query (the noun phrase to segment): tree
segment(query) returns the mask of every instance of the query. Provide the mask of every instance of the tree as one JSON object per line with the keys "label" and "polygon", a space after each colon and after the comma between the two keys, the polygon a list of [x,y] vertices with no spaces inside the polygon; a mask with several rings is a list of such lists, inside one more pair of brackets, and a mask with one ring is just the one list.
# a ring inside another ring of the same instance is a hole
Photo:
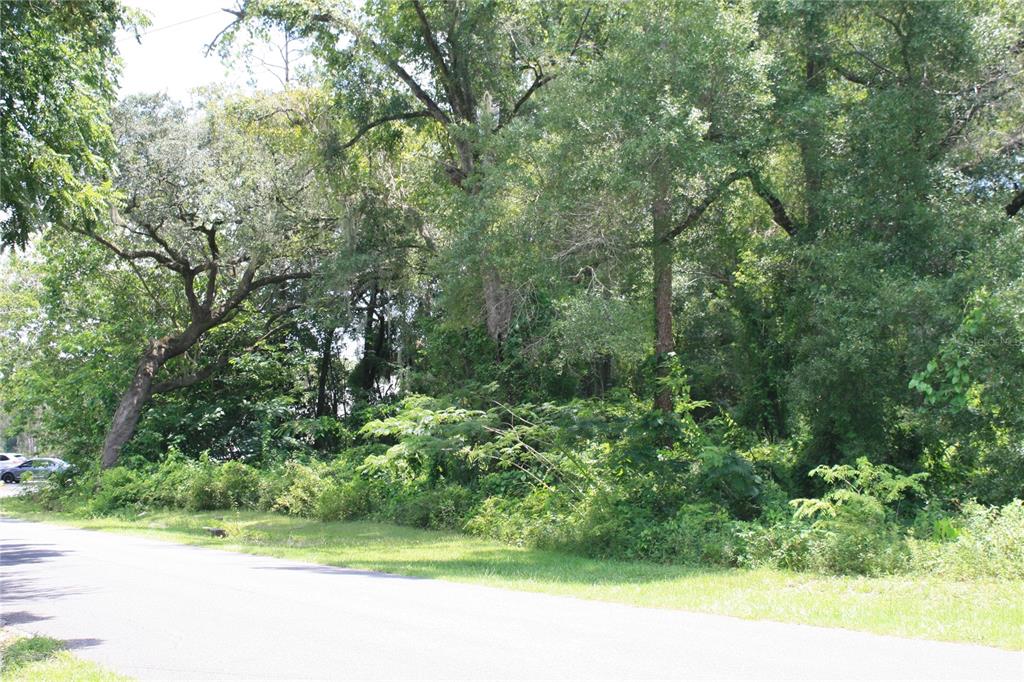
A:
{"label": "tree", "polygon": [[30,0],[12,0],[4,3],[0,32],[0,160],[0,247],[25,246],[30,234],[52,223],[95,224],[102,219],[109,192],[109,161],[114,152],[108,111],[115,97],[118,69],[115,33],[119,27],[129,28],[140,20],[117,0],[77,0],[73,2],[38,2]]}
{"label": "tree", "polygon": [[[175,318],[181,320],[175,328],[149,340],[115,412],[103,445],[102,463],[105,468],[115,465],[123,445],[131,438],[144,405],[152,394],[185,387],[203,380],[224,363],[215,359],[193,372],[156,381],[162,367],[192,349],[211,330],[232,320],[246,302],[313,276],[316,259],[336,223],[328,195],[322,192],[311,152],[301,130],[276,114],[281,104],[270,100],[234,101],[193,114],[161,98],[132,99],[118,111],[119,189],[124,197],[105,226],[73,228],[110,251],[146,278],[170,275],[180,286]],[[289,93],[290,105],[302,105],[300,93]]]}
{"label": "tree", "polygon": [[[919,434],[899,418],[901,408],[914,400],[907,388],[910,369],[928,361],[937,340],[958,324],[969,277],[968,261],[994,233],[994,203],[967,210],[970,180],[958,180],[959,150],[983,140],[998,147],[1016,127],[1009,123],[1021,73],[1019,10],[1003,4],[885,2],[804,5],[762,2],[761,26],[778,57],[772,86],[776,96],[776,183],[797,189],[786,198],[789,211],[806,219],[793,251],[795,260],[778,313],[788,320],[786,344],[792,364],[786,368],[786,398],[810,430],[805,465],[845,461],[864,453],[907,465],[920,455]],[[976,186],[1005,184],[1005,177],[976,181]]]}
{"label": "tree", "polygon": [[[739,180],[750,180],[755,191],[774,201],[752,158],[762,136],[760,121],[769,102],[765,69],[769,58],[759,47],[753,13],[746,6],[661,2],[636,3],[608,29],[608,43],[601,60],[576,78],[580,86],[565,93],[563,130],[577,129],[563,134],[567,144],[558,153],[566,159],[600,158],[591,168],[610,165],[614,170],[597,191],[616,194],[623,199],[603,202],[617,212],[624,199],[634,213],[608,213],[606,220],[644,225],[645,234],[636,234],[631,241],[646,244],[649,251],[655,358],[658,377],[664,377],[676,346],[673,329],[673,272],[678,238],[694,227]],[[655,390],[654,403],[657,410],[672,411],[671,391],[664,387]],[[787,215],[781,211],[776,218],[784,229],[793,229]],[[593,198],[585,195],[577,198],[590,203]]]}
{"label": "tree", "polygon": [[[596,7],[577,2],[538,3],[442,2],[435,0],[386,0],[368,3],[360,9],[283,0],[246,0],[234,14],[238,25],[227,29],[229,35],[244,25],[260,28],[272,25],[310,39],[355,126],[351,136],[336,143],[339,152],[351,147],[373,131],[396,122],[430,122],[440,144],[439,158],[449,183],[472,197],[479,192],[482,177],[481,158],[489,139],[529,113],[537,92],[557,77],[565,65],[580,60],[589,50],[602,24]],[[485,244],[479,243],[475,250],[489,333],[500,349],[511,317],[511,300]]]}

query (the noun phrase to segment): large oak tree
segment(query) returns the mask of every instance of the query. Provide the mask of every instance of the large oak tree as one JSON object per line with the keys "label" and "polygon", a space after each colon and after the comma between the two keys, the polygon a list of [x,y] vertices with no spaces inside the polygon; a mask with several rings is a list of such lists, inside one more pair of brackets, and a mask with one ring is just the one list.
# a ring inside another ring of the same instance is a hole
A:
{"label": "large oak tree", "polygon": [[[111,210],[111,219],[97,228],[75,228],[135,268],[143,279],[171,276],[179,283],[178,324],[158,337],[147,340],[133,376],[115,411],[102,448],[102,466],[114,466],[123,446],[133,434],[143,406],[153,393],[184,387],[206,378],[224,362],[212,358],[194,372],[162,378],[159,373],[168,362],[191,350],[211,329],[231,321],[251,298],[310,277],[336,223],[328,192],[320,182],[313,149],[302,129],[280,113],[283,102],[270,99],[236,100],[192,112],[158,97],[131,99],[118,110],[116,118],[120,202]],[[308,105],[300,92],[281,95],[291,108]]]}

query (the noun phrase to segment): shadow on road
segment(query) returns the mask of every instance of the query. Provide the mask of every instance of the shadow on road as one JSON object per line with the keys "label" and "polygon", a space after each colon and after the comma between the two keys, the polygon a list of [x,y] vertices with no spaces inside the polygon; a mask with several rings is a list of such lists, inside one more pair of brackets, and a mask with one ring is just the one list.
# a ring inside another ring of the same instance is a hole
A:
{"label": "shadow on road", "polygon": [[6,626],[9,625],[23,625],[51,619],[51,616],[40,616],[24,611],[15,611],[13,612],[4,612],[0,618],[0,625]]}
{"label": "shadow on road", "polygon": [[66,551],[51,549],[55,545],[47,544],[28,544],[22,543],[0,542],[0,566],[7,567],[30,563],[37,563],[67,554]]}
{"label": "shadow on road", "polygon": [[[42,616],[25,610],[15,611],[9,610],[19,605],[30,606],[41,601],[51,601],[62,597],[81,594],[81,590],[56,588],[39,586],[34,574],[38,569],[39,564],[70,554],[67,550],[56,549],[54,544],[8,541],[0,541],[0,620],[5,625],[24,625],[51,619],[51,616]],[[87,640],[81,640],[81,646],[94,646]]]}
{"label": "shadow on road", "polygon": [[0,601],[4,608],[15,602],[23,602],[44,599],[50,600],[61,597],[82,594],[81,590],[45,588],[33,587],[33,582],[30,578],[20,577],[14,578],[4,575],[0,581]]}
{"label": "shadow on road", "polygon": [[289,566],[261,566],[253,567],[259,570],[299,571],[334,575],[355,576],[360,576],[386,579],[411,581],[426,580],[422,577],[408,576],[358,569],[339,567],[312,565],[293,565]]}
{"label": "shadow on road", "polygon": [[102,644],[105,640],[94,638],[78,638],[74,639],[66,639],[62,640],[65,648],[70,650],[74,650],[98,646]]}

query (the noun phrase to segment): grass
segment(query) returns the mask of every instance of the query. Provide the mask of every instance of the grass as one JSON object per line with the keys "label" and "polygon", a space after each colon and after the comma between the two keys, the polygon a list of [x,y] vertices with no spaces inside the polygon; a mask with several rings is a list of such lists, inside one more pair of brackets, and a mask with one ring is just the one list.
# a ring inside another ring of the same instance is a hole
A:
{"label": "grass", "polygon": [[[646,607],[681,609],[739,617],[853,629],[883,634],[988,645],[1024,651],[1024,582],[996,580],[950,580],[924,576],[862,577],[830,576],[774,570],[698,569],[638,562],[595,560],[557,552],[523,549],[454,533],[421,530],[371,522],[323,522],[258,512],[156,512],[134,517],[83,518],[33,510],[30,501],[7,498],[2,509],[20,517],[68,524],[82,528],[144,535],[176,542],[317,563],[622,603]],[[224,539],[211,538],[203,526],[223,527],[229,535]]]}
{"label": "grass", "polygon": [[94,663],[79,659],[66,650],[62,642],[53,638],[35,636],[29,637],[23,636],[8,628],[0,629],[0,677],[7,682],[120,682],[132,679],[105,670]]}

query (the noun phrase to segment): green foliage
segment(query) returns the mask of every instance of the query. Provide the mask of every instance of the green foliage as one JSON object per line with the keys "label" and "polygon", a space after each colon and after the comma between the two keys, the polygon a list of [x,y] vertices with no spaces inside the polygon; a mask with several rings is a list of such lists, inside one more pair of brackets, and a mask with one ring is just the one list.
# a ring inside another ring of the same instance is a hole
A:
{"label": "green foliage", "polygon": [[906,475],[890,465],[873,465],[864,457],[858,459],[855,466],[843,465],[817,467],[810,475],[821,477],[831,488],[819,499],[794,499],[791,503],[796,509],[794,519],[814,519],[812,529],[817,532],[809,548],[813,565],[822,570],[833,572],[884,573],[898,570],[905,559],[897,516],[900,504],[911,493],[923,495],[922,481],[928,476],[923,473]]}
{"label": "green foliage", "polygon": [[471,534],[487,537],[518,546],[549,548],[564,546],[568,538],[566,520],[572,509],[570,500],[549,488],[537,488],[524,497],[491,496],[484,500],[472,517],[466,522],[465,529]]}
{"label": "green foliage", "polygon": [[989,577],[1017,580],[1024,580],[1024,502],[1018,499],[1000,507],[987,507],[972,501],[966,503],[960,513],[933,520],[931,531],[908,539],[912,569],[928,575],[943,575],[958,579]]}
{"label": "green foliage", "polygon": [[316,515],[321,496],[329,489],[329,481],[323,476],[320,468],[291,461],[286,463],[280,474],[285,486],[282,492],[275,497],[273,501],[272,510],[281,511],[291,515],[312,517]]}
{"label": "green foliage", "polygon": [[141,504],[146,496],[147,481],[140,472],[124,468],[117,468],[102,472],[96,483],[96,492],[90,497],[87,508],[89,512],[99,515],[106,515],[137,510],[141,512]]}
{"label": "green foliage", "polygon": [[46,637],[35,636],[19,638],[4,645],[0,655],[1,670],[8,675],[13,674],[20,668],[36,662],[47,660],[66,647],[61,641]]}
{"label": "green foliage", "polygon": [[327,521],[362,519],[373,515],[380,511],[386,499],[386,488],[377,482],[358,477],[332,485],[323,490],[318,500],[316,514],[317,518]]}
{"label": "green foliage", "polygon": [[735,530],[739,544],[742,548],[737,560],[738,565],[751,568],[770,567],[796,571],[812,570],[817,568],[814,561],[817,541],[821,536],[807,521],[784,518],[780,518],[770,521],[737,522]]}
{"label": "green foliage", "polygon": [[424,490],[406,489],[392,497],[385,512],[386,517],[400,524],[414,527],[440,529],[461,529],[465,523],[467,514],[473,505],[474,499],[471,491],[457,484],[448,484]]}
{"label": "green foliage", "polygon": [[883,515],[892,509],[886,505],[897,505],[910,493],[924,494],[922,483],[928,476],[924,473],[906,475],[891,465],[874,465],[866,457],[857,458],[855,465],[819,466],[809,474],[820,478],[832,488],[820,499],[794,499],[791,504],[796,508],[796,518],[820,517],[837,518],[845,507],[862,506]]}
{"label": "green foliage", "polygon": [[119,28],[130,28],[140,19],[117,0],[81,0],[69,3],[6,2],[0,32],[0,88],[4,93],[0,130],[0,164],[5,169],[0,179],[0,247],[25,245],[30,235],[49,223],[97,225],[103,219],[105,204],[112,194],[109,178],[113,145],[108,108],[114,102],[119,68],[115,38]]}

